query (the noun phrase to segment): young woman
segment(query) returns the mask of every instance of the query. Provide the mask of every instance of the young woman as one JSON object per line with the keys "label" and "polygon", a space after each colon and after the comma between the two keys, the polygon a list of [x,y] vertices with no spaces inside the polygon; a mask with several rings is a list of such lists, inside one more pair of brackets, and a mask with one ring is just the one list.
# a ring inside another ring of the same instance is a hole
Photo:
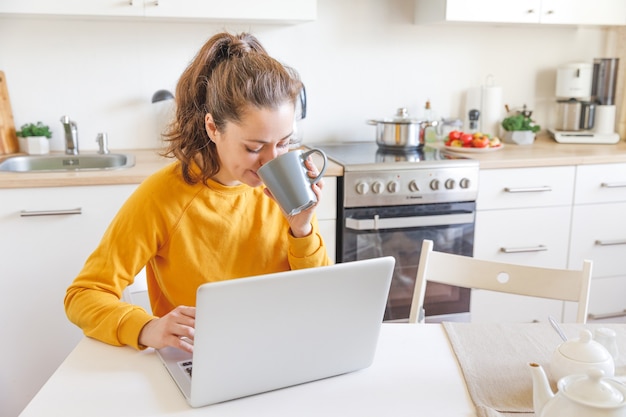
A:
{"label": "young woman", "polygon": [[[65,309],[70,320],[83,329],[86,335],[113,345],[129,345],[137,348],[170,346],[189,351],[193,351],[196,288],[204,283],[288,270],[328,265],[329,261],[314,215],[315,206],[294,216],[285,216],[257,175],[258,168],[288,150],[293,134],[296,102],[303,87],[296,72],[270,57],[256,38],[249,34],[234,35],[223,32],[209,39],[182,75],[176,89],[176,117],[168,133],[169,147],[166,153],[178,160],[147,178],[122,207],[109,227],[99,245],[87,260],[83,269],[68,289],[65,299]],[[122,293],[145,265],[153,315],[136,306],[120,301]],[[323,183],[312,186],[319,202]],[[317,168],[308,160],[307,166],[312,176],[317,174]]]}

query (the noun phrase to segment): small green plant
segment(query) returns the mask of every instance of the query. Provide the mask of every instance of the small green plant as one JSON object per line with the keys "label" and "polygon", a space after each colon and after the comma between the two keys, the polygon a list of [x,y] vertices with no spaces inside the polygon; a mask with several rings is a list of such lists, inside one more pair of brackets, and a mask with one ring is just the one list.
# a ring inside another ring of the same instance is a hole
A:
{"label": "small green plant", "polygon": [[50,130],[49,126],[45,125],[39,120],[36,124],[30,123],[22,125],[20,130],[16,132],[18,137],[43,136],[47,137],[49,140],[52,136],[52,132]]}
{"label": "small green plant", "polygon": [[540,126],[536,124],[528,117],[522,114],[519,114],[505,118],[502,122],[502,126],[505,130],[510,131],[531,131],[535,133],[540,130]]}

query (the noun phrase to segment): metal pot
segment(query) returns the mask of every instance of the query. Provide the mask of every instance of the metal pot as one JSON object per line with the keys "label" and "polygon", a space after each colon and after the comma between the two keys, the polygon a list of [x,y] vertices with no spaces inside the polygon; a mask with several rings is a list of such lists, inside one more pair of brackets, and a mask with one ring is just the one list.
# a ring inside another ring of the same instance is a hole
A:
{"label": "metal pot", "polygon": [[409,117],[408,112],[406,108],[399,108],[394,118],[378,120],[368,120],[368,124],[376,126],[376,142],[381,148],[388,149],[416,149],[424,146],[424,134],[426,127],[437,126],[437,121],[425,121],[416,119]]}

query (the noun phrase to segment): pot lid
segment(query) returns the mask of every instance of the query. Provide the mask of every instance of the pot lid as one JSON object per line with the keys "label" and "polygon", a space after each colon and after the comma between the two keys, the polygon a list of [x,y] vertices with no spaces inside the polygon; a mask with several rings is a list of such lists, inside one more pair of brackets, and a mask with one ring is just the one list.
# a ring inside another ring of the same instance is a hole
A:
{"label": "pot lid", "polygon": [[559,390],[572,399],[577,401],[586,403],[593,406],[612,407],[623,405],[625,399],[623,390],[618,389],[609,379],[603,378],[604,373],[600,370],[596,369],[590,369],[587,374],[573,375],[563,378],[559,383]]}
{"label": "pot lid", "polygon": [[599,343],[593,340],[592,339],[592,333],[586,329],[580,331],[580,336],[578,339],[574,339],[564,342],[558,347],[558,351],[564,356],[574,361],[590,363],[598,363],[606,361],[610,358],[609,352]]}
{"label": "pot lid", "polygon": [[378,119],[370,120],[370,123],[401,124],[416,124],[422,122],[415,118],[410,117],[407,108],[398,108],[397,112],[393,118]]}

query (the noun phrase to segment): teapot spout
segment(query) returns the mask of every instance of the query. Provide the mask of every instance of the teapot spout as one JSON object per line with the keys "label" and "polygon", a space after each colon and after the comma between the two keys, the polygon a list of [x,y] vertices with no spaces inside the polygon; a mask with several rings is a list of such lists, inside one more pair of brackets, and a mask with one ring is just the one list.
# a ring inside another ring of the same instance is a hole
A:
{"label": "teapot spout", "polygon": [[533,384],[533,408],[536,416],[540,416],[543,408],[548,401],[553,398],[555,394],[552,391],[546,374],[542,366],[536,363],[529,363]]}

